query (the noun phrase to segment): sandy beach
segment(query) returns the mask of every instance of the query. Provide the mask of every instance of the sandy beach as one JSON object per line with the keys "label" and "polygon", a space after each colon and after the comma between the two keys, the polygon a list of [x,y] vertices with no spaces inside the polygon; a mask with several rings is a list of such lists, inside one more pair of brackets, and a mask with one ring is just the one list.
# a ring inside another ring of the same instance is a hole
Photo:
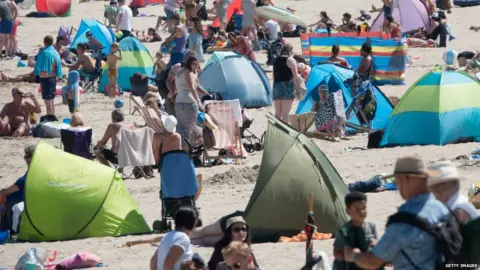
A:
{"label": "sandy beach", "polygon": [[[392,171],[396,158],[410,154],[419,154],[429,163],[444,158],[454,161],[457,156],[467,154],[476,148],[479,144],[471,143],[442,146],[420,146],[367,150],[353,150],[354,147],[365,147],[367,143],[367,134],[358,134],[350,140],[334,143],[313,139],[330,160],[346,183],[369,178],[375,174]],[[197,168],[197,173],[203,174],[205,186],[198,202],[204,223],[213,222],[222,216],[237,210],[243,210],[248,203],[262,158],[262,152],[256,152],[237,165],[224,165],[207,168]],[[21,243],[0,245],[0,267],[13,267],[19,257],[31,247],[55,249],[60,258],[82,251],[93,252],[101,257],[105,266],[111,269],[147,269],[150,259],[157,247],[142,245],[126,248],[121,247],[127,241],[145,239],[155,236],[127,236],[116,238],[93,238],[74,241],[42,243]],[[103,21],[104,2],[94,2],[74,3],[71,18],[20,18],[23,24],[18,30],[21,50],[27,54],[40,46],[45,35],[56,36],[60,25],[79,27],[81,18],[94,18]],[[351,0],[331,1],[309,0],[274,0],[276,6],[296,8],[297,14],[309,24],[318,21],[320,11],[325,10],[335,20],[340,21],[343,13],[348,12],[357,17],[362,9],[369,10],[372,4],[380,6],[380,0]],[[253,250],[261,269],[271,270],[282,269],[299,269],[304,263],[305,243],[268,243],[253,245]],[[37,138],[25,138],[17,140],[0,138],[0,188],[7,187],[25,173],[26,166],[22,158],[24,146],[38,142]],[[480,34],[469,30],[470,26],[478,22],[477,17],[480,12],[479,6],[468,8],[454,8],[448,18],[456,37],[448,46],[458,52],[466,50],[476,51],[480,44]],[[380,88],[388,96],[401,97],[408,87],[437,64],[443,64],[442,56],[446,49],[438,48],[410,49],[409,53],[416,60],[407,68],[405,85],[387,85]],[[149,224],[161,217],[161,202],[159,198],[159,176],[157,171],[153,179],[125,180],[126,185]],[[82,96],[81,109],[87,125],[93,127],[95,143],[102,135],[106,126],[110,121],[110,113],[113,108],[113,100],[98,94],[86,94]],[[403,201],[397,192],[368,193],[368,220],[376,224],[381,233],[384,229],[386,220]],[[163,6],[150,6],[139,11],[153,16],[133,18],[134,30],[143,30],[155,26],[157,15],[163,15]],[[0,83],[0,107],[11,100],[10,91],[14,86],[36,94],[45,112],[44,105],[37,90],[39,84],[26,84]],[[480,163],[468,161],[455,161],[461,172],[471,177],[462,184],[462,191],[466,194],[468,185],[476,181],[480,174]],[[267,126],[266,113],[275,111],[271,107],[249,111],[254,119],[251,131],[258,135],[263,133]],[[0,71],[10,75],[29,73],[31,68],[17,68],[16,60],[0,60]],[[315,241],[315,249],[327,252],[332,260],[332,240]],[[69,117],[68,107],[61,104],[61,99],[57,96],[55,109],[59,118]],[[199,253],[205,260],[209,259],[214,248],[195,247],[194,251]],[[299,37],[286,40],[293,45],[296,53],[301,53]],[[159,50],[160,42],[146,44],[152,55]],[[126,121],[144,123],[140,116],[128,115]],[[266,54],[262,52],[256,54],[259,62],[266,62]],[[48,139],[48,143],[59,147],[60,140]],[[126,115],[128,111],[128,100],[124,95]],[[21,10],[22,17],[30,11]],[[291,112],[296,109],[296,101]]]}

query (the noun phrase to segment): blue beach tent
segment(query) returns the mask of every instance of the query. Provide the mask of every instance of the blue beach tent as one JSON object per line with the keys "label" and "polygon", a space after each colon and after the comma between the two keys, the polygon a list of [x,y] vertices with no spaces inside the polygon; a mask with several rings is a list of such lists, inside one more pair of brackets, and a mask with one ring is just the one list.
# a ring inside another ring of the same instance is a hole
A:
{"label": "blue beach tent", "polygon": [[434,145],[443,145],[465,139],[472,139],[479,142],[480,136],[480,83],[466,73],[450,71],[433,71],[426,74],[410,87],[400,100],[392,114],[386,127],[380,146]]}
{"label": "blue beach tent", "polygon": [[71,45],[71,49],[75,49],[78,43],[87,43],[88,41],[85,33],[89,31],[93,34],[91,35],[102,44],[104,48],[101,52],[107,55],[110,51],[111,44],[116,41],[116,37],[113,31],[109,28],[96,20],[92,19],[82,19],[75,36]]}
{"label": "blue beach tent", "polygon": [[[350,105],[355,97],[352,94],[351,88],[347,81],[353,77],[355,71],[333,64],[321,64],[312,68],[310,75],[306,83],[307,93],[302,101],[300,101],[297,109],[296,114],[306,113],[311,111],[313,106],[319,99],[319,97],[317,89],[320,84],[327,84],[331,93],[342,89],[346,110]],[[393,111],[393,106],[381,90],[372,84],[369,85],[373,90],[377,105],[375,117],[370,123],[370,128],[374,130],[384,129],[390,115]],[[360,124],[355,114],[347,121],[356,125],[360,125]]]}
{"label": "blue beach tent", "polygon": [[201,73],[199,77],[200,83],[209,93],[217,93],[221,95],[224,100],[230,100],[239,99],[241,106],[252,108],[258,108],[272,105],[272,91],[271,86],[266,75],[260,66],[239,55],[227,56],[223,59],[214,62],[208,65]]}

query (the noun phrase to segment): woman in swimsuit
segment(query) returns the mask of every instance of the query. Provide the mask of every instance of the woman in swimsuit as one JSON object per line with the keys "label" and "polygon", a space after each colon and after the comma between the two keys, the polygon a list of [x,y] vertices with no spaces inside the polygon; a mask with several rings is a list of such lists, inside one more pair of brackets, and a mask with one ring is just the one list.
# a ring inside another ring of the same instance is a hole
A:
{"label": "woman in swimsuit", "polygon": [[332,48],[332,56],[327,59],[326,62],[327,62],[343,66],[347,68],[350,68],[350,66],[346,59],[341,57],[339,57],[340,49],[338,45],[333,45]]}
{"label": "woman in swimsuit", "polygon": [[397,23],[393,17],[393,16],[390,15],[385,17],[384,27],[384,31],[388,33],[392,39],[400,39],[402,36],[401,27],[399,23]]}

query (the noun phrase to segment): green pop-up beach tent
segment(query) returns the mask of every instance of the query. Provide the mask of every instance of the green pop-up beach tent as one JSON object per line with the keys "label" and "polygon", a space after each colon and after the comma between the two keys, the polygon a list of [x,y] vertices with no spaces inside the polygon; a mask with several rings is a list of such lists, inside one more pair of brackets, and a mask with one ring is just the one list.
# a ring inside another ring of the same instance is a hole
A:
{"label": "green pop-up beach tent", "polygon": [[265,146],[261,165],[255,188],[245,211],[245,219],[252,229],[254,242],[276,242],[281,235],[289,237],[298,233],[303,229],[308,210],[308,200],[311,192],[314,197],[314,217],[318,232],[325,233],[335,233],[347,220],[345,209],[344,198],[348,191],[345,184],[334,167],[322,151],[308,138],[273,116],[269,115]]}
{"label": "green pop-up beach tent", "polygon": [[114,169],[103,165],[62,151],[41,141],[37,147],[28,170],[25,186],[25,210],[21,216],[20,231],[18,240],[34,242],[43,241],[54,241],[78,239],[93,237],[117,236],[150,232],[149,227],[123,182],[120,174]]}

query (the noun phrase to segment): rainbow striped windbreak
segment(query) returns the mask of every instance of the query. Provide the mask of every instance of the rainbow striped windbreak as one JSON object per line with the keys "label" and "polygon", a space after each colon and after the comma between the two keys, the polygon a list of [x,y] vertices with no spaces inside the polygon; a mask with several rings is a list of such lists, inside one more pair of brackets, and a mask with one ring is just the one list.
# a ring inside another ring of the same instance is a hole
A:
{"label": "rainbow striped windbreak", "polygon": [[320,62],[325,62],[331,55],[331,47],[334,45],[340,45],[340,56],[345,58],[354,70],[358,67],[361,61],[360,48],[366,41],[372,45],[375,73],[374,77],[376,82],[380,84],[403,84],[405,71],[407,64],[408,47],[405,39],[400,40],[383,39],[381,33],[373,32],[359,34],[353,33],[340,33],[328,35],[326,34],[314,34],[310,33],[301,35],[302,54],[309,62],[311,66],[315,66]]}
{"label": "rainbow striped windbreak", "polygon": [[463,138],[480,138],[480,83],[466,73],[449,71],[433,71],[426,74],[422,78],[409,88],[397,105],[389,119],[380,146],[413,145],[442,145],[454,142]]}

